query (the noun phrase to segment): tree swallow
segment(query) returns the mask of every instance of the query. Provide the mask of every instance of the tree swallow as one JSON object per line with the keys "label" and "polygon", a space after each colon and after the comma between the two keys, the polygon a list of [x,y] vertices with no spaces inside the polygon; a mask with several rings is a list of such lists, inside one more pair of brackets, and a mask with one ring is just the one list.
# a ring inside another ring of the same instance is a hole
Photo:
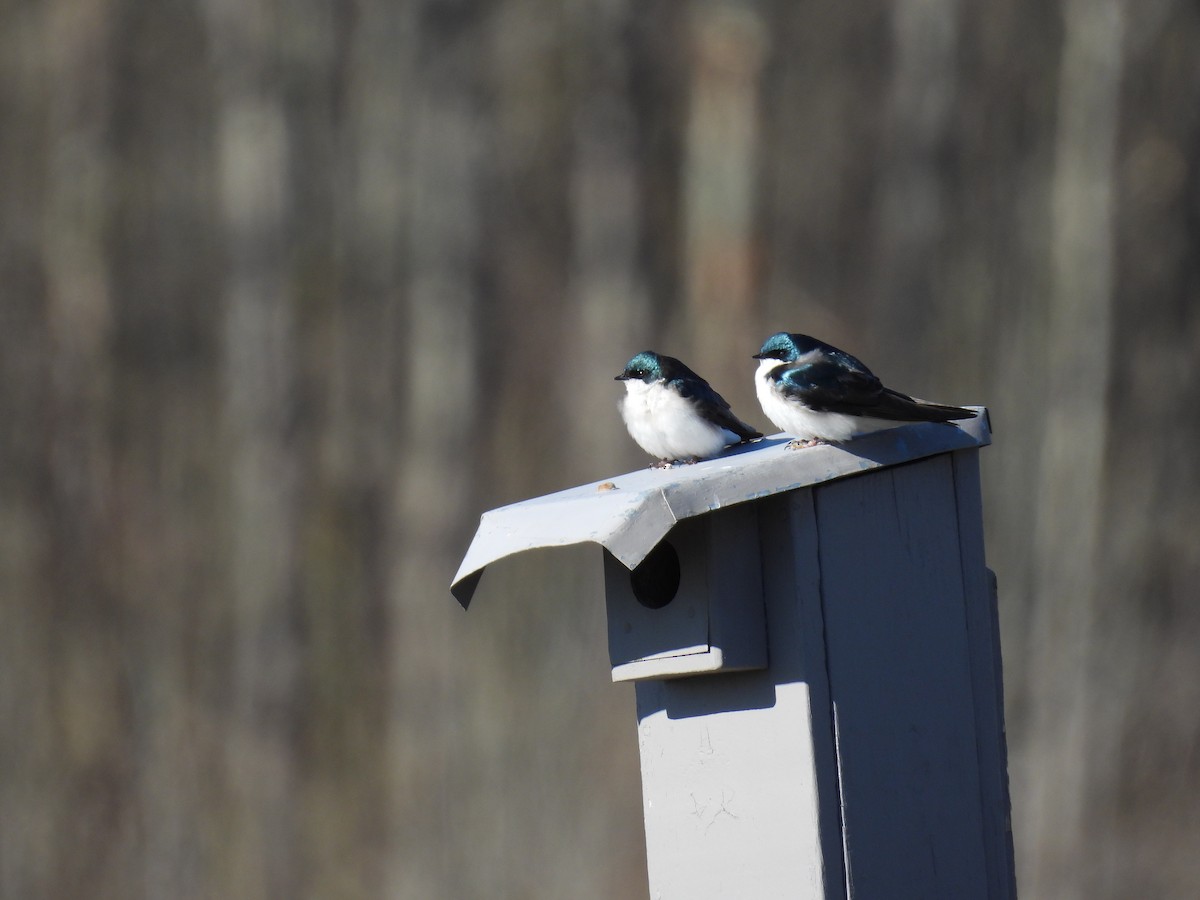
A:
{"label": "tree swallow", "polygon": [[677,461],[694,462],[701,458],[713,456],[729,445],[763,437],[760,433],[737,418],[726,401],[702,378],[677,359],[646,350],[634,356],[615,380],[625,381],[626,395],[619,403],[620,412],[631,436],[640,447],[659,460],[654,466],[666,467]]}
{"label": "tree swallow", "polygon": [[843,442],[855,436],[911,422],[942,422],[975,417],[976,413],[965,409],[925,402],[884,387],[878,378],[857,358],[837,348],[804,334],[780,332],[768,338],[755,358],[761,361],[755,377],[757,395],[765,415],[782,431],[795,437],[787,446],[792,449],[823,443]]}

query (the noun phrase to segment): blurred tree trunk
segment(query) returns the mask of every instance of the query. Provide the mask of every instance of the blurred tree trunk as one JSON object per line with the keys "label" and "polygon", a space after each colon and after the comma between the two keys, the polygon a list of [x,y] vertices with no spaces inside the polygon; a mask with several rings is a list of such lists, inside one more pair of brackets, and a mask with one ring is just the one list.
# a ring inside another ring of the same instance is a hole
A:
{"label": "blurred tree trunk", "polygon": [[215,124],[220,206],[216,226],[225,237],[226,270],[222,294],[221,426],[228,481],[229,600],[231,621],[230,722],[223,763],[229,779],[231,825],[239,840],[227,847],[227,890],[230,895],[296,894],[301,883],[301,856],[296,854],[298,763],[295,735],[302,730],[298,591],[300,498],[307,431],[294,428],[301,399],[297,382],[297,327],[284,261],[291,196],[287,183],[294,164],[281,85],[271,70],[279,61],[273,35],[275,24],[266,6],[214,2],[205,3],[209,44],[217,61]]}
{"label": "blurred tree trunk", "polygon": [[[618,373],[623,363],[613,345],[629,348],[631,357],[651,329],[649,283],[639,258],[650,230],[645,221],[647,198],[642,195],[639,166],[643,164],[635,109],[636,47],[626,39],[639,14],[630,4],[598,0],[577,4],[571,26],[582,36],[572,75],[578,86],[578,104],[572,124],[572,168],[568,192],[573,240],[565,331],[574,349],[574,364],[587,371]],[[572,457],[616,458],[625,447],[625,437],[602,416],[566,416]],[[604,379],[563,378],[553,387],[562,410],[615,408],[614,387]]]}
{"label": "blurred tree trunk", "polygon": [[[758,196],[757,167],[759,140],[761,74],[766,48],[765,24],[760,16],[738,3],[716,3],[692,7],[687,36],[691,50],[689,65],[691,71],[682,203],[686,218],[684,249],[686,303],[676,333],[681,344],[694,347],[698,357],[720,362],[726,370],[745,374],[751,347],[762,340],[751,313],[757,285],[755,211]],[[744,415],[750,399],[744,376],[732,391],[726,384],[733,379],[708,375]]]}
{"label": "blurred tree trunk", "polygon": [[1028,678],[1037,693],[1027,746],[1019,747],[1018,806],[1024,809],[1024,830],[1018,837],[1025,855],[1025,887],[1033,896],[1074,897],[1094,896],[1087,879],[1078,878],[1076,853],[1087,832],[1085,818],[1097,738],[1097,715],[1110,700],[1100,676],[1107,662],[1095,657],[1097,595],[1100,591],[1102,514],[1107,502],[1105,478],[1114,286],[1114,175],[1124,36],[1124,7],[1120,1],[1072,0],[1065,5],[1065,40],[1059,76],[1057,150],[1053,189],[1052,286],[1048,312],[1046,387],[1039,406],[1044,419],[1034,540],[1033,589],[1040,601],[1033,611]]}
{"label": "blurred tree trunk", "polygon": [[1200,174],[1200,81],[1195,78],[1196,41],[1200,39],[1200,9],[1186,3],[1161,3],[1126,15],[1125,70],[1121,85],[1121,153],[1115,174],[1118,305],[1114,313],[1107,485],[1108,509],[1102,519],[1106,588],[1098,593],[1091,670],[1096,676],[1092,753],[1083,843],[1096,849],[1097,867],[1089,872],[1092,894],[1188,897],[1200,887],[1200,821],[1195,814],[1200,785],[1200,608],[1195,601],[1200,562],[1195,515],[1200,484],[1194,449],[1200,439]]}
{"label": "blurred tree trunk", "polygon": [[462,461],[478,435],[489,373],[483,364],[487,351],[479,329],[485,319],[483,293],[486,278],[484,193],[494,173],[488,149],[495,141],[482,92],[487,53],[480,4],[417,3],[408,17],[406,89],[409,113],[404,138],[406,211],[401,240],[405,251],[408,305],[403,341],[407,395],[401,421],[409,424],[399,435],[407,450],[397,461],[397,506],[400,521],[392,596],[395,619],[389,650],[394,663],[389,762],[394,773],[390,881],[401,897],[433,896],[442,893],[469,895],[469,867],[453,866],[448,848],[431,839],[430,825],[441,822],[443,833],[456,820],[443,792],[451,773],[447,765],[456,737],[449,686],[458,681],[446,621],[429,589],[453,567],[452,550],[477,482]]}

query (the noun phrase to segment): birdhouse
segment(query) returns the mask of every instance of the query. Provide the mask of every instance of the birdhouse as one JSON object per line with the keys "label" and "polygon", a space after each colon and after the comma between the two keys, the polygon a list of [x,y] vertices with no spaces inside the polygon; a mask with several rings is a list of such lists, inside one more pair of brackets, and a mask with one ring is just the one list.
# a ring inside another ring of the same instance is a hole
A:
{"label": "birdhouse", "polygon": [[488,563],[525,550],[590,542],[602,545],[612,679],[635,683],[651,896],[671,897],[1014,897],[996,596],[984,559],[978,450],[991,442],[986,410],[975,418],[951,424],[921,423],[892,428],[840,445],[791,450],[780,436],[689,466],[635,472],[486,512],[451,588],[466,607]]}

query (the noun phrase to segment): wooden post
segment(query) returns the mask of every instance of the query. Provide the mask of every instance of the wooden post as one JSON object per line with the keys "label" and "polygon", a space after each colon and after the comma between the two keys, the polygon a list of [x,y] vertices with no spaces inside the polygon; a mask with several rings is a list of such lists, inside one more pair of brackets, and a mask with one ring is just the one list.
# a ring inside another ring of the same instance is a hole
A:
{"label": "wooden post", "polygon": [[[525,530],[513,526],[531,511],[512,506],[481,530],[458,578],[470,593],[484,563],[524,547],[498,544],[488,535],[523,533],[538,546],[547,541],[538,524],[570,503],[584,539],[600,541],[611,553],[605,570],[614,678],[636,681],[650,893],[654,898],[803,897],[826,898],[1015,898],[995,593],[984,564],[977,449],[990,440],[983,415],[962,427],[910,425],[838,447],[788,452],[779,442],[670,473],[639,473],[538,500]],[[611,507],[590,518],[581,513],[599,498]]]}

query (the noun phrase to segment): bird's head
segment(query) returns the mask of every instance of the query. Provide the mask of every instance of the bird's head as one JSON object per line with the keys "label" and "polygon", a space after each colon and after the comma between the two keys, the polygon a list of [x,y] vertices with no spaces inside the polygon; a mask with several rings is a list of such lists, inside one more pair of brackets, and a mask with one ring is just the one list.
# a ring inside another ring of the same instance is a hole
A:
{"label": "bird's head", "polygon": [[759,352],[752,357],[761,360],[770,360],[784,362],[792,362],[799,358],[802,354],[801,344],[812,340],[803,335],[784,332],[779,332],[766,339]]}
{"label": "bird's head", "polygon": [[632,358],[626,365],[621,374],[615,376],[615,380],[627,381],[632,380],[639,380],[650,384],[663,378],[663,358],[658,354],[652,351],[643,351]]}

